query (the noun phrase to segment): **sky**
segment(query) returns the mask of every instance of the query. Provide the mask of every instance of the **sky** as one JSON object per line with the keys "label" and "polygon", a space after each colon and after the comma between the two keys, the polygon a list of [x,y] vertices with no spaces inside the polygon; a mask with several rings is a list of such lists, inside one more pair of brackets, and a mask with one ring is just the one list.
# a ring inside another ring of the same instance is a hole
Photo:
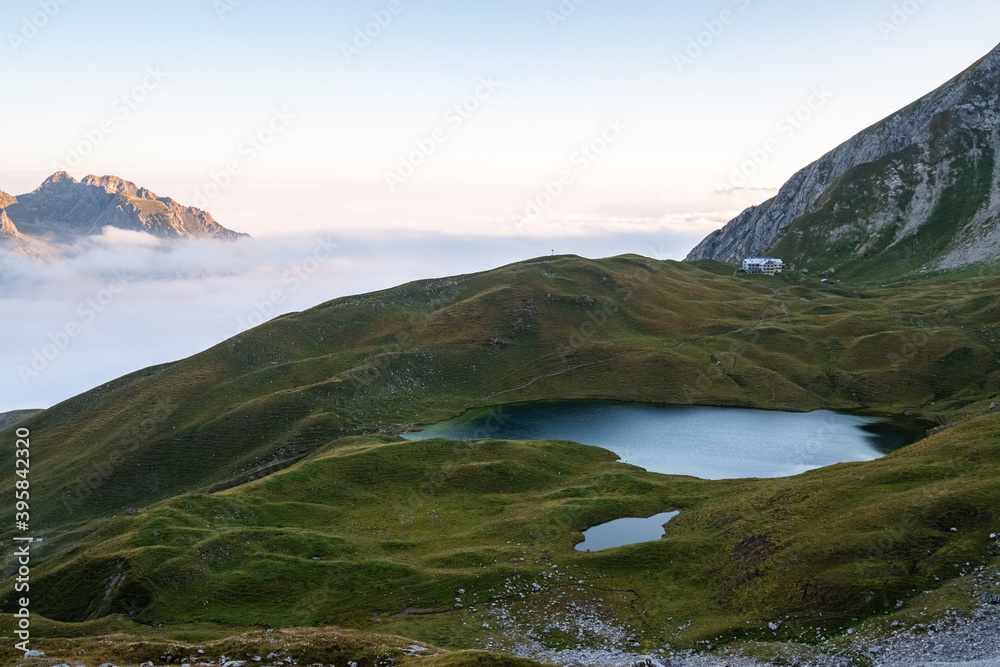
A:
{"label": "sky", "polygon": [[[0,410],[50,405],[131,370],[189,355],[230,336],[290,267],[309,258],[317,245],[335,238],[337,253],[274,309],[285,313],[357,291],[384,288],[407,280],[477,270],[552,252],[602,256],[626,252],[676,259],[744,208],[769,198],[792,174],[866,127],[941,85],[996,46],[1000,5],[991,0],[843,0],[837,4],[780,0],[712,0],[708,2],[573,0],[352,0],[347,2],[234,0],[7,0],[0,11],[0,65],[7,93],[0,125],[0,190],[15,194],[31,191],[52,172],[114,174],[211,213],[225,226],[253,235],[255,240],[224,249],[196,244],[166,249],[104,237],[74,261],[41,268],[0,256],[0,315],[7,324],[0,336]],[[75,319],[81,303],[103,292],[122,266],[135,268],[133,281],[39,376],[23,382],[16,369]]]}

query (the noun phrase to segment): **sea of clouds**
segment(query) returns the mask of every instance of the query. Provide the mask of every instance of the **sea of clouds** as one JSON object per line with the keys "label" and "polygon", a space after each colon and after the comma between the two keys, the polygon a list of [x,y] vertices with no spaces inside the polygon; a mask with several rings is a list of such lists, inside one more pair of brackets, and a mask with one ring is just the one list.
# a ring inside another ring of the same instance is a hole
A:
{"label": "sea of clouds", "polygon": [[113,379],[148,366],[185,358],[281,314],[303,310],[339,297],[384,289],[415,280],[487,270],[517,261],[550,254],[576,254],[592,258],[634,253],[661,259],[680,259],[701,238],[702,232],[625,233],[568,238],[467,236],[407,233],[339,234],[314,233],[246,239],[231,243],[207,241],[167,242],[142,234],[107,228],[102,235],[90,238],[67,251],[63,258],[42,262],[0,250],[0,412],[17,409],[46,408]]}

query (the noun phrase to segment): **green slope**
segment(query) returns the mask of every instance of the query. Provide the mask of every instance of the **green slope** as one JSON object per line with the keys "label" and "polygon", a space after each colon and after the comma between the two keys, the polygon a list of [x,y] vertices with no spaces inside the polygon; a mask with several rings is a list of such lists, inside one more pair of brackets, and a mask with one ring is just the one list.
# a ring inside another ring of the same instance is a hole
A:
{"label": "green slope", "polygon": [[[359,437],[336,442],[289,469],[219,494],[190,494],[155,505],[134,515],[94,523],[85,532],[61,535],[45,546],[46,562],[34,572],[34,611],[60,622],[85,622],[117,613],[149,626],[299,627],[336,625],[405,636],[452,647],[481,648],[494,641],[514,645],[518,632],[543,632],[552,611],[571,603],[630,631],[616,641],[621,649],[637,641],[648,651],[663,644],[773,637],[766,624],[783,618],[782,636],[828,632],[895,606],[1000,554],[990,534],[1000,528],[1000,415],[985,415],[875,462],[835,466],[788,479],[712,482],[653,474],[614,462],[610,452],[573,443],[480,441],[463,443],[436,440],[413,443],[386,437]],[[681,510],[662,541],[591,554],[572,550],[584,528],[622,516],[647,516],[671,509]],[[550,629],[541,640],[555,648],[581,640]],[[583,642],[598,645],[608,637],[584,635]],[[682,634],[669,619],[691,622]]]}
{"label": "green slope", "polygon": [[276,471],[335,439],[358,434],[394,433],[478,407],[543,398],[598,398],[665,403],[693,403],[805,410],[823,407],[927,416],[950,413],[1000,392],[995,295],[1000,279],[986,277],[960,283],[923,283],[911,289],[830,292],[828,288],[790,275],[780,279],[737,279],[700,266],[629,257],[598,261],[562,257],[525,263],[482,274],[417,283],[380,293],[338,300],[303,313],[285,316],[184,361],[136,373],[52,408],[24,424],[37,434],[35,524],[47,531],[79,521],[123,512],[191,490],[224,488]]}
{"label": "green slope", "polygon": [[[83,622],[116,613],[167,627],[203,624],[240,629],[336,624],[409,636],[446,646],[475,647],[535,629],[546,605],[573,600],[625,631],[613,641],[681,644],[766,631],[769,620],[790,616],[783,632],[839,627],[860,616],[881,612],[989,557],[988,534],[997,531],[999,418],[987,409],[1000,391],[998,278],[974,275],[866,290],[827,286],[801,275],[735,278],[724,264],[661,262],[632,256],[599,261],[550,257],[475,275],[415,283],[385,292],[343,299],[268,323],[190,359],[133,374],[55,407],[21,425],[32,430],[32,525],[47,538],[36,550],[33,595],[36,611],[61,622]],[[408,443],[393,437],[403,429],[486,406],[556,397],[805,409],[830,408],[959,425],[875,463],[839,466],[786,480],[715,482],[659,476],[614,463],[607,451],[565,443]],[[604,554],[576,554],[580,530],[605,520],[681,508],[666,540]],[[493,602],[517,621],[482,627]],[[572,642],[556,628],[538,640],[555,647]],[[453,608],[460,588],[477,596]],[[8,582],[0,612],[12,612]],[[678,617],[694,622],[686,632],[676,631]],[[564,578],[545,577],[555,564]]]}

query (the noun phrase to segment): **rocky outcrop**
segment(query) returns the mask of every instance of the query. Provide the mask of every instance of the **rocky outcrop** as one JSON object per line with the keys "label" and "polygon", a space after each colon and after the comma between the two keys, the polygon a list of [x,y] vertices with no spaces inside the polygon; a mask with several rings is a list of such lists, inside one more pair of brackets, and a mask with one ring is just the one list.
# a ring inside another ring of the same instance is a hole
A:
{"label": "rocky outcrop", "polygon": [[147,233],[160,238],[199,238],[234,240],[244,235],[223,227],[207,212],[191,207],[184,207],[170,198],[160,197],[149,190],[114,176],[88,176],[80,182],[65,172],[59,172],[46,179],[35,191],[19,197],[5,209],[13,223],[22,234],[50,241],[70,243],[81,237],[99,234],[107,227]]}
{"label": "rocky outcrop", "polygon": [[5,209],[0,209],[0,240],[16,240],[22,238],[16,227],[9,217]]}
{"label": "rocky outcrop", "polygon": [[0,248],[33,260],[41,260],[54,258],[59,255],[49,244],[36,240],[21,233],[8,215],[6,209],[0,209]]}
{"label": "rocky outcrop", "polygon": [[101,189],[110,194],[119,194],[134,198],[147,199],[155,199],[156,196],[144,188],[140,188],[135,184],[115,176],[100,176],[89,175],[80,182],[85,186],[96,187]]}
{"label": "rocky outcrop", "polygon": [[862,265],[877,257],[882,267],[900,273],[931,268],[951,268],[986,259],[1000,259],[1000,182],[995,168],[1000,157],[1000,57],[999,46],[978,63],[942,87],[858,135],[793,176],[772,199],[748,210],[702,241],[689,255],[688,260],[707,259],[736,262],[748,256],[774,254],[804,267],[864,272]]}

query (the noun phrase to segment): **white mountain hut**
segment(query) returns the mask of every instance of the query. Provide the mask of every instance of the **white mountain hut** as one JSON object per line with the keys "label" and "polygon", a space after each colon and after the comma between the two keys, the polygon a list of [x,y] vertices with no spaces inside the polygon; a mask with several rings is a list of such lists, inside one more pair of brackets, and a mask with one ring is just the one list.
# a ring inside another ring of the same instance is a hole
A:
{"label": "white mountain hut", "polygon": [[773,275],[782,273],[784,266],[782,259],[770,258],[748,258],[743,261],[743,270],[749,274],[756,274]]}

